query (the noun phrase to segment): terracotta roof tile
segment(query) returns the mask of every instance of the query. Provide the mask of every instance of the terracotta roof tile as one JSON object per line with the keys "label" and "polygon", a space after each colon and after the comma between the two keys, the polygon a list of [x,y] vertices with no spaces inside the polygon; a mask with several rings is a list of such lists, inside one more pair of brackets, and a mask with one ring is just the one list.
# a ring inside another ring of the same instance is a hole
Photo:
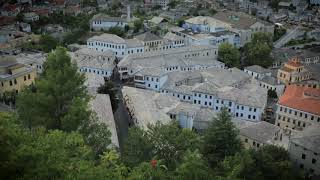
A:
{"label": "terracotta roof tile", "polygon": [[320,89],[316,89],[309,87],[305,87],[293,85],[291,85],[286,88],[285,92],[280,98],[278,102],[278,104],[289,107],[307,112],[318,115],[320,115]]}

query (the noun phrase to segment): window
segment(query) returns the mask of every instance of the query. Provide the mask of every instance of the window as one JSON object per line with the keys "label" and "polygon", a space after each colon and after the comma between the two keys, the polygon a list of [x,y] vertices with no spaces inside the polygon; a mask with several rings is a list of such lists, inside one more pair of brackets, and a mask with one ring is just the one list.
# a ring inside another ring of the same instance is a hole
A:
{"label": "window", "polygon": [[252,108],[249,108],[249,111],[252,111]]}
{"label": "window", "polygon": [[244,110],[244,106],[242,106],[241,109]]}
{"label": "window", "polygon": [[232,102],[229,102],[229,106],[231,107],[232,106]]}
{"label": "window", "polygon": [[224,101],[222,99],[221,104],[224,104]]}
{"label": "window", "polygon": [[315,164],[316,163],[316,159],[313,158],[312,160],[312,164]]}
{"label": "window", "polygon": [[307,118],[307,116],[309,115],[305,114],[305,118]]}
{"label": "window", "polygon": [[198,104],[200,104],[200,100],[198,100]]}
{"label": "window", "polygon": [[236,113],[236,117],[238,117],[238,113]]}
{"label": "window", "polygon": [[246,144],[248,141],[248,139],[245,139]]}
{"label": "window", "polygon": [[253,146],[255,146],[256,142],[254,140],[253,142]]}
{"label": "window", "polygon": [[26,76],[24,76],[24,81],[26,81]]}
{"label": "window", "polygon": [[11,87],[13,84],[11,80],[9,80],[11,81],[9,82]]}
{"label": "window", "polygon": [[257,147],[261,146],[259,145],[261,144],[257,143]]}
{"label": "window", "polygon": [[254,108],[254,112],[256,112],[256,108]]}
{"label": "window", "polygon": [[150,87],[150,84],[148,84],[148,87]]}
{"label": "window", "polygon": [[201,94],[198,94],[198,97],[201,97]]}
{"label": "window", "polygon": [[293,113],[292,112],[291,108],[289,111],[289,114]]}
{"label": "window", "polygon": [[207,98],[207,95],[205,95],[205,98]]}
{"label": "window", "polygon": [[17,84],[17,80],[15,78],[14,80],[14,84]]}
{"label": "window", "polygon": [[216,103],[219,103],[219,100],[216,100]]}
{"label": "window", "polygon": [[304,165],[302,164],[300,164],[300,168],[303,169],[304,167]]}
{"label": "window", "polygon": [[239,106],[237,104],[237,109],[239,109]]}
{"label": "window", "polygon": [[251,115],[248,115],[248,119],[251,119]]}
{"label": "window", "polygon": [[157,84],[156,86],[155,84],[155,88],[158,88]]}
{"label": "window", "polygon": [[253,117],[254,120],[256,118],[254,114]]}
{"label": "window", "polygon": [[196,104],[196,102],[198,101],[194,100],[194,104]]}
{"label": "window", "polygon": [[314,116],[311,116],[311,120],[314,120]]}
{"label": "window", "polygon": [[306,155],[304,154],[302,154],[301,158],[304,159],[306,158]]}

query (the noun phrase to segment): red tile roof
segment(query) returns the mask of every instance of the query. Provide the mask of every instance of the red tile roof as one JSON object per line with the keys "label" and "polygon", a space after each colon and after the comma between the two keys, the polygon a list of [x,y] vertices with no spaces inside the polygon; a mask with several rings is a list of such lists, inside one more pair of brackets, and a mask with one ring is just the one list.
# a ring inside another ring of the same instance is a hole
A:
{"label": "red tile roof", "polygon": [[285,92],[280,98],[278,102],[278,104],[292,108],[318,115],[320,115],[320,89],[314,89],[316,88],[298,86],[294,85],[291,85],[286,88]]}

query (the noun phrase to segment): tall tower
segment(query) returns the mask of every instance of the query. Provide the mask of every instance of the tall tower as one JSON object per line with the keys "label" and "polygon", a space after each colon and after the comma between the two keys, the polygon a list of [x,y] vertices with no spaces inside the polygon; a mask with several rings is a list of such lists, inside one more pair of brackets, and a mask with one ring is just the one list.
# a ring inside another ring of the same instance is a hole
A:
{"label": "tall tower", "polygon": [[131,20],[131,11],[130,4],[128,4],[127,7],[127,22],[130,22]]}

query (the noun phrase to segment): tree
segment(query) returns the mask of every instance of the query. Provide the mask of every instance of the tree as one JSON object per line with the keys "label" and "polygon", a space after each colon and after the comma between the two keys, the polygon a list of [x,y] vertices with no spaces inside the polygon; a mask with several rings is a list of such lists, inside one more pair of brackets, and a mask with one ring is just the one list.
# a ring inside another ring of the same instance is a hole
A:
{"label": "tree", "polygon": [[227,156],[231,156],[238,152],[242,149],[242,145],[240,140],[238,137],[238,131],[235,126],[231,121],[231,115],[228,113],[226,108],[223,108],[216,118],[213,119],[205,133],[203,138],[204,140],[202,151],[203,154],[207,159],[211,166],[214,167]]}
{"label": "tree", "polygon": [[228,43],[223,43],[219,46],[218,55],[219,60],[225,63],[226,66],[231,67],[238,67],[240,63],[240,53],[238,49],[232,45]]}
{"label": "tree", "polygon": [[116,94],[117,93],[113,83],[111,80],[109,80],[102,85],[98,88],[97,92],[101,94],[108,94],[110,97],[110,99],[112,107],[113,112],[115,112],[117,108],[119,100],[118,102],[118,100]]}
{"label": "tree", "polygon": [[216,178],[218,179],[225,180],[236,180],[247,179],[248,174],[249,175],[253,178],[254,178],[256,174],[260,174],[259,173],[255,173],[255,168],[254,163],[255,163],[249,151],[245,150],[235,154],[234,156],[229,156],[227,157],[221,162],[220,173]]}
{"label": "tree", "polygon": [[23,142],[28,142],[28,138],[26,132],[21,130],[20,125],[16,124],[16,120],[13,114],[6,113],[2,112],[0,112],[0,155],[1,153],[0,160],[0,179],[15,179],[15,178],[17,174],[17,169],[20,165],[19,164],[16,160],[18,158],[16,152],[18,151],[20,143]]}
{"label": "tree", "polygon": [[139,20],[135,20],[134,23],[134,32],[136,33],[140,31],[140,29],[144,28],[143,27],[143,23],[142,20],[138,19]]}
{"label": "tree", "polygon": [[94,154],[89,146],[87,146],[81,134],[74,132],[63,132],[59,130],[52,130],[46,131],[45,129],[41,128],[32,129],[32,131],[21,126],[13,114],[5,113],[0,113],[0,151],[1,155],[0,160],[0,178],[3,179],[84,179],[121,179],[127,176],[127,169],[120,161],[119,155],[114,151],[104,152],[97,161],[94,158]]}
{"label": "tree", "polygon": [[[90,111],[87,110],[87,106],[89,98],[86,93],[86,89],[83,84],[85,80],[84,75],[79,73],[76,64],[71,63],[71,59],[67,54],[65,49],[59,46],[56,50],[49,54],[47,60],[44,65],[44,71],[42,76],[35,84],[36,91],[34,92],[28,89],[19,94],[17,102],[18,111],[20,119],[22,120],[27,127],[31,128],[35,126],[43,126],[49,129],[57,129],[69,131],[76,130],[82,122],[87,120],[90,116]],[[82,112],[76,115],[78,118],[71,118],[70,112],[74,116],[74,112]]]}
{"label": "tree", "polygon": [[260,32],[253,34],[253,36],[252,41],[248,43],[244,46],[245,64],[246,66],[255,65],[259,65],[265,67],[269,67],[272,63],[272,59],[270,55],[272,50],[273,43],[272,36],[270,33],[265,33]]}
{"label": "tree", "polygon": [[[79,132],[83,135],[84,139],[88,145],[90,145],[96,156],[96,158],[101,155],[105,152],[110,148],[111,141],[110,136],[111,138],[111,133],[107,125],[99,122],[97,117],[96,116],[93,112],[89,118],[88,116],[88,120],[83,122],[79,128]],[[77,116],[74,114],[75,119],[76,118],[81,118],[81,116],[85,116],[86,115],[81,115]],[[80,112],[76,111],[76,113],[80,114],[84,112]]]}
{"label": "tree", "polygon": [[209,11],[210,15],[214,15],[218,12],[213,8],[211,8]]}
{"label": "tree", "polygon": [[161,162],[162,161],[153,160],[149,162],[144,162],[135,167],[129,175],[128,179],[131,180],[151,179],[156,180],[169,179],[173,176]]}
{"label": "tree", "polygon": [[41,35],[39,42],[42,52],[43,51],[47,53],[54,49],[58,46],[59,42],[60,41],[58,41],[54,38],[48,35]]}
{"label": "tree", "polygon": [[178,26],[181,27],[185,24],[185,21],[183,19],[179,19],[178,22]]}
{"label": "tree", "polygon": [[193,151],[187,150],[184,155],[182,161],[176,169],[177,179],[192,180],[196,179],[199,180],[209,179],[213,179],[211,172],[207,163],[199,152],[198,150]]}
{"label": "tree", "polygon": [[274,90],[269,89],[268,92],[268,97],[270,98],[277,99],[278,97],[276,91]]}
{"label": "tree", "polygon": [[274,42],[278,40],[285,34],[286,34],[286,29],[281,27],[277,28],[276,29],[275,27],[273,40]]}
{"label": "tree", "polygon": [[150,143],[148,142],[148,138],[146,132],[141,129],[137,127],[133,127],[129,129],[128,136],[124,144],[124,146],[122,154],[122,159],[124,163],[130,167],[133,167],[140,163],[148,161],[150,161],[152,157],[152,147]]}
{"label": "tree", "polygon": [[279,5],[280,0],[271,0],[269,5],[274,9],[277,11],[278,11]]}
{"label": "tree", "polygon": [[180,129],[178,123],[173,121],[173,122],[164,125],[157,123],[148,127],[147,134],[148,140],[152,147],[152,152],[154,156],[158,159],[163,160],[163,163],[170,169],[175,168],[176,164],[181,160],[184,153],[187,149],[194,150],[200,148],[200,137],[194,132],[188,129]]}
{"label": "tree", "polygon": [[118,36],[123,37],[125,36],[125,34],[124,30],[120,27],[112,27],[108,29],[107,33],[114,34]]}

